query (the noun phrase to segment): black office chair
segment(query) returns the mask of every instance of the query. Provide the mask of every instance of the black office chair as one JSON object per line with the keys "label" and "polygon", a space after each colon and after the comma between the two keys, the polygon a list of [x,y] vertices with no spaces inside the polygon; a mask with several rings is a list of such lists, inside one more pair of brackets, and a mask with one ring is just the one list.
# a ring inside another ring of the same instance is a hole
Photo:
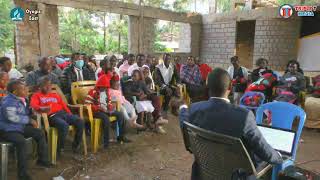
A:
{"label": "black office chair", "polygon": [[255,168],[251,159],[245,147],[240,139],[216,133],[211,132],[195,126],[185,121],[182,129],[184,141],[186,149],[190,152],[192,152],[199,167],[199,173],[201,180],[214,180],[218,179],[221,180],[242,179],[242,178],[246,179],[246,177],[252,175],[259,178],[267,172],[273,166],[269,165],[263,169],[259,173]]}

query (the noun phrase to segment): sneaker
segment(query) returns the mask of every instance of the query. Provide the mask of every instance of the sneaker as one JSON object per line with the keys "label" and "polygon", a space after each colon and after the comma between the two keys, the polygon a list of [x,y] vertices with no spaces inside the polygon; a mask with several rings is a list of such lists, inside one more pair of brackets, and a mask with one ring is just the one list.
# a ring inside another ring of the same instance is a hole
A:
{"label": "sneaker", "polygon": [[139,124],[135,121],[130,121],[130,126],[135,129],[144,129],[145,127],[143,125]]}
{"label": "sneaker", "polygon": [[123,143],[131,143],[132,141],[126,137],[118,137],[117,140],[118,142]]}
{"label": "sneaker", "polygon": [[53,166],[54,165],[49,162],[46,162],[38,160],[37,163],[37,165],[45,168],[52,168]]}
{"label": "sneaker", "polygon": [[156,125],[161,125],[168,124],[168,120],[161,117],[160,116],[156,122]]}
{"label": "sneaker", "polygon": [[160,134],[166,134],[166,132],[162,126],[159,126],[156,128],[156,132]]}

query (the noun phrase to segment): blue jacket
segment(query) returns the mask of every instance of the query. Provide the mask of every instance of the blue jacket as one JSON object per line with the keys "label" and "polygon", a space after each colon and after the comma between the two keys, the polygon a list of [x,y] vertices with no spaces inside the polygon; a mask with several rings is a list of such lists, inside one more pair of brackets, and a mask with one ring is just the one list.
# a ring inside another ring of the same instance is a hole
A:
{"label": "blue jacket", "polygon": [[4,97],[0,103],[0,130],[8,132],[9,131],[14,131],[23,132],[24,130],[25,125],[29,123],[30,121],[30,117],[29,119],[30,112],[26,105],[16,96],[12,94],[9,94],[5,97]]}
{"label": "blue jacket", "polygon": [[[278,164],[282,163],[282,159],[280,155],[269,145],[263,137],[261,133],[258,129],[256,123],[255,118],[252,112],[237,106],[233,105],[229,103],[224,100],[215,98],[210,98],[209,100],[191,104],[190,109],[184,108],[181,109],[179,114],[180,122],[186,121],[201,128],[211,131],[239,138],[242,140],[252,159],[255,165],[258,169],[264,164],[263,160],[272,164]],[[197,163],[194,163],[192,170],[192,179],[199,179],[198,176],[199,175]]]}

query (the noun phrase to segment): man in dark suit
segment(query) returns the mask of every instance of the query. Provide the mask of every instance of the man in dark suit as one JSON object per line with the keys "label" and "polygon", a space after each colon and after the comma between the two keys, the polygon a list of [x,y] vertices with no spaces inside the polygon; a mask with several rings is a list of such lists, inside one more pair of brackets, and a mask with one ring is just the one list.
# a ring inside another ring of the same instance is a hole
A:
{"label": "man in dark suit", "polygon": [[[242,140],[251,157],[252,158],[257,169],[263,168],[266,162],[273,164],[277,164],[282,163],[282,159],[281,154],[274,150],[266,141],[257,127],[255,118],[252,112],[240,107],[231,104],[228,98],[231,88],[231,80],[228,72],[219,68],[217,68],[209,74],[207,83],[209,90],[210,96],[209,100],[191,104],[189,110],[186,105],[182,105],[179,107],[181,124],[185,121],[204,129],[223,134],[239,138]],[[198,173],[198,166],[195,161],[192,168],[192,179],[196,179],[199,180]],[[179,103],[175,103],[174,106],[178,106]]]}

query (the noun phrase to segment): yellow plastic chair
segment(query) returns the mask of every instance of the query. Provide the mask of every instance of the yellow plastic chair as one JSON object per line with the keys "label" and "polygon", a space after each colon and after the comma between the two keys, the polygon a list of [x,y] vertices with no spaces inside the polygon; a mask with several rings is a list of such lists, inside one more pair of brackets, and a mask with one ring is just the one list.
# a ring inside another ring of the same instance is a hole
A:
{"label": "yellow plastic chair", "polygon": [[[72,83],[71,87],[72,103],[75,105],[82,105],[84,112],[86,112],[84,118],[89,121],[91,129],[91,144],[93,153],[97,153],[98,149],[100,143],[98,142],[102,139],[99,138],[102,134],[101,130],[102,120],[97,118],[93,118],[93,114],[92,110],[91,105],[85,104],[85,98],[86,98],[89,91],[95,87],[96,81],[78,81],[80,82],[76,82]],[[109,118],[110,122],[113,122],[117,120],[115,116],[110,116]],[[120,103],[116,102],[112,102],[116,104],[117,110],[120,110]],[[117,124],[116,128],[117,136],[119,135],[119,127]]]}
{"label": "yellow plastic chair", "polygon": [[[39,119],[42,118],[44,128],[47,134],[49,155],[49,159],[52,164],[56,164],[57,151],[58,133],[57,129],[53,127],[50,127],[48,117],[46,113],[42,113],[41,115],[37,114],[37,120],[40,127],[41,125],[40,121]],[[67,104],[69,108],[78,110],[80,115],[80,118],[83,119],[83,107],[81,106],[69,105],[66,98],[59,87],[59,86],[56,85],[52,85],[52,92],[54,92],[60,95],[63,101]],[[83,139],[82,137],[83,145],[84,155],[87,155],[87,149],[86,136],[84,131],[83,134]],[[74,132],[74,128],[73,126],[69,126],[69,131],[70,131]]]}
{"label": "yellow plastic chair", "polygon": [[186,86],[186,84],[182,84],[180,89],[180,93],[181,93],[183,98],[184,98],[185,101],[188,106],[191,104],[191,100],[189,95],[188,94]]}
{"label": "yellow plastic chair", "polygon": [[155,85],[155,89],[157,93],[157,97],[158,95],[160,97],[160,101],[161,105],[161,107],[164,101],[164,95],[161,95],[160,92],[160,87],[157,85]]}
{"label": "yellow plastic chair", "polygon": [[[56,164],[57,153],[58,137],[58,131],[56,128],[52,127],[49,126],[49,122],[48,117],[46,113],[42,113],[41,115],[44,123],[44,128],[47,134],[48,141],[49,159],[52,164]],[[86,136],[84,131],[82,139],[83,143],[84,155],[87,155],[87,151]],[[75,131],[74,126],[69,126],[69,131],[71,131],[74,137],[74,133]]]}

